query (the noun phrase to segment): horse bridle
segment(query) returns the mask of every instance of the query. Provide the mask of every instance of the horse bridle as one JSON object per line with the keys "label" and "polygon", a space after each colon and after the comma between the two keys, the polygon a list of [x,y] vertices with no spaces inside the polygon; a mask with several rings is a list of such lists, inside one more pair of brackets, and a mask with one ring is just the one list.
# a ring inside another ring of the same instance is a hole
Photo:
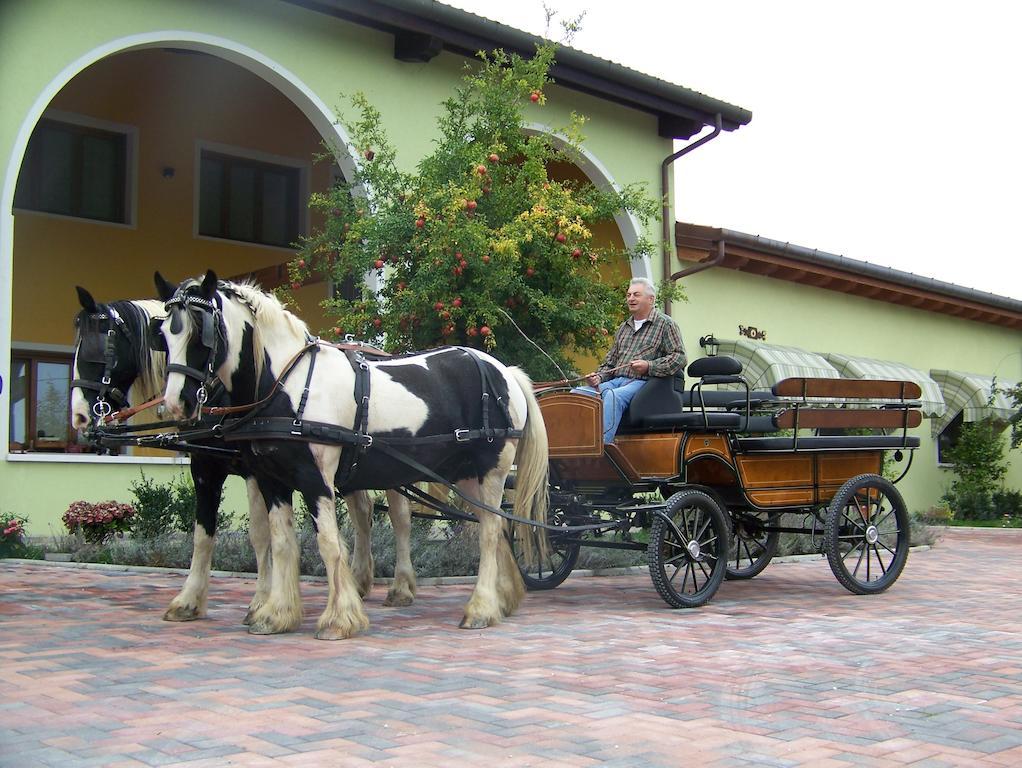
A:
{"label": "horse bridle", "polygon": [[[167,366],[168,374],[176,372],[199,382],[196,397],[200,412],[203,405],[212,399],[219,398],[225,389],[225,385],[216,374],[216,362],[219,351],[218,340],[226,336],[222,315],[222,306],[218,295],[214,293],[212,300],[184,293],[178,293],[165,303],[165,307],[169,313],[174,307],[179,307],[187,313],[194,309],[200,310],[202,321],[200,340],[203,347],[208,350],[205,371],[183,364],[170,362]],[[150,343],[154,342],[155,337],[151,329]],[[166,349],[165,340],[160,334],[159,339],[164,342],[162,349]]]}
{"label": "horse bridle", "polygon": [[115,407],[121,410],[129,405],[127,394],[112,385],[112,375],[117,362],[115,345],[117,332],[121,333],[132,346],[135,342],[130,329],[113,306],[99,304],[96,312],[89,312],[86,316],[90,320],[111,321],[111,326],[106,330],[102,359],[81,357],[81,334],[79,341],[79,359],[84,361],[103,364],[104,368],[100,383],[83,379],[73,379],[70,383],[71,388],[79,388],[97,393],[95,402],[92,407],[93,414],[98,421],[112,413]]}

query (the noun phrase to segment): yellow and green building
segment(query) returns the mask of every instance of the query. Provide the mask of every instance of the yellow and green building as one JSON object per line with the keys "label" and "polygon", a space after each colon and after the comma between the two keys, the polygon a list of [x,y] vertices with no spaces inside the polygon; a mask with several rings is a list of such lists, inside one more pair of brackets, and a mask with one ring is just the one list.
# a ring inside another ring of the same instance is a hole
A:
{"label": "yellow and green building", "polygon": [[[30,534],[57,532],[61,515],[72,500],[129,499],[128,486],[141,472],[164,480],[179,472],[187,458],[152,454],[100,456],[81,449],[65,420],[78,284],[101,300],[150,297],[155,268],[174,280],[213,268],[222,276],[256,275],[268,288],[285,280],[291,242],[315,226],[306,206],[307,196],[349,173],[358,154],[336,116],[352,93],[362,91],[376,107],[405,167],[411,168],[430,151],[441,103],[455,88],[475,51],[500,47],[528,54],[537,41],[523,32],[438,3],[408,0],[9,0],[0,4],[0,343],[0,509],[28,516]],[[644,236],[665,244],[665,255],[609,266],[612,273],[662,277],[680,272],[689,300],[671,307],[693,358],[701,335],[748,342],[768,356],[773,345],[840,357],[900,363],[933,380],[942,399],[919,430],[923,445],[903,489],[912,509],[934,505],[950,479],[938,456],[941,434],[985,413],[984,380],[1022,380],[1022,302],[752,236],[680,223],[685,216],[670,205],[673,173],[684,173],[684,159],[675,162],[676,139],[691,143],[717,129],[731,132],[751,122],[749,111],[569,48],[560,49],[545,103],[527,115],[530,131],[553,134],[575,111],[590,117],[578,166],[550,172],[586,176],[599,186],[643,183],[658,197],[666,174],[667,228],[622,216],[598,232],[603,241],[629,245]],[[322,325],[318,304],[330,287],[314,282],[296,291],[301,313],[315,330]],[[1022,488],[1022,461],[1014,457],[1007,484]],[[245,493],[239,484],[229,488],[227,504],[241,509]],[[334,162],[315,162],[325,144],[335,149]]]}

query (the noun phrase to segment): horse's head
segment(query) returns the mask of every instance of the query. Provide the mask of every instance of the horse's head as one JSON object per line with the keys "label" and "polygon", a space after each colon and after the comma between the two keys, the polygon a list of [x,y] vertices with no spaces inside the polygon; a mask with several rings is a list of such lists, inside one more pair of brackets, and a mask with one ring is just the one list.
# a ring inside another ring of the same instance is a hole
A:
{"label": "horse's head", "polygon": [[121,301],[108,304],[97,303],[87,289],[76,287],[82,309],[75,318],[76,336],[71,397],[71,418],[74,429],[83,429],[94,419],[99,419],[128,405],[127,394],[141,373],[139,346],[145,343],[143,323],[140,319],[141,310],[134,307],[131,302]]}
{"label": "horse's head", "polygon": [[197,408],[219,393],[224,387],[220,373],[224,373],[229,380],[229,373],[221,371],[228,357],[228,331],[224,319],[224,296],[218,289],[217,275],[210,269],[203,278],[186,280],[178,286],[170,285],[157,271],[155,278],[158,295],[164,300],[168,317],[152,324],[151,333],[154,345],[162,340],[167,353],[168,373],[163,405],[174,418],[190,418],[197,415]]}

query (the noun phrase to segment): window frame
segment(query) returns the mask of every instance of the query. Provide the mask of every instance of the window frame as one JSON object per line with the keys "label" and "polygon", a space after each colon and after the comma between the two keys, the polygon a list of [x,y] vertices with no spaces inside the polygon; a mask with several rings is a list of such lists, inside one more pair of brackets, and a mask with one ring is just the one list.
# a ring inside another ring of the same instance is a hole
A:
{"label": "window frame", "polygon": [[[194,160],[193,235],[196,239],[254,247],[278,249],[293,253],[292,243],[285,244],[269,243],[256,240],[245,240],[226,236],[206,234],[201,231],[202,203],[202,157],[208,154],[238,165],[245,165],[257,168],[279,168],[296,174],[296,194],[294,216],[296,225],[295,242],[309,232],[308,198],[309,194],[309,164],[302,160],[224,144],[201,140],[197,141]],[[221,217],[225,209],[221,205]]]}
{"label": "window frame", "polygon": [[[48,217],[64,220],[130,229],[136,227],[138,184],[138,130],[136,126],[109,121],[82,114],[47,108],[33,130],[33,136],[40,123],[47,122],[69,126],[78,134],[101,133],[123,136],[123,154],[122,158],[124,183],[123,195],[123,220],[113,220],[89,217],[74,213],[54,212],[18,205],[16,189],[14,213]],[[24,165],[30,160],[26,147],[26,154],[22,161],[22,171],[30,170]]]}
{"label": "window frame", "polygon": [[962,410],[950,421],[946,425],[934,438],[934,442],[938,467],[948,468],[952,468],[956,465],[947,459],[944,455],[946,451],[952,450],[957,444],[964,426],[964,410]]}
{"label": "window frame", "polygon": [[[26,379],[27,389],[25,423],[26,442],[22,443],[15,442],[13,438],[13,415],[15,403],[12,397],[9,401],[8,453],[43,453],[50,454],[71,452],[71,447],[76,445],[70,419],[70,382],[73,376],[73,353],[56,350],[43,350],[14,347],[11,352],[10,369],[12,374],[18,361],[26,362],[28,368]],[[66,365],[68,369],[68,398],[66,414],[65,432],[62,440],[48,441],[41,445],[37,441],[38,398],[36,389],[38,378],[38,368],[40,363],[56,363]]]}

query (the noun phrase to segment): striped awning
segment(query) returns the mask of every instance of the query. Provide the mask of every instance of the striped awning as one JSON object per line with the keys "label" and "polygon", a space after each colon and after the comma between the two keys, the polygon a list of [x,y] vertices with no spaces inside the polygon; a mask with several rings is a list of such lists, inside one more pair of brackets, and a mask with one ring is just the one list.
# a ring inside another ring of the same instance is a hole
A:
{"label": "striped awning", "polygon": [[741,338],[736,340],[720,340],[718,354],[734,357],[743,364],[743,374],[752,390],[768,390],[776,383],[787,378],[799,377],[816,378],[840,378],[839,372],[820,355],[795,347],[776,345]]}
{"label": "striped awning", "polygon": [[939,385],[925,372],[902,363],[830,352],[823,355],[845,378],[858,379],[879,379],[914,382],[920,386],[922,393],[920,400],[923,414],[928,417],[940,417],[946,412],[946,405]]}
{"label": "striped awning", "polygon": [[940,386],[947,408],[941,419],[934,419],[931,424],[933,436],[938,435],[961,412],[965,422],[974,422],[989,417],[1007,423],[1015,412],[1010,401],[999,388],[994,391],[991,400],[991,392],[994,388],[994,377],[949,370],[930,370],[930,376]]}

